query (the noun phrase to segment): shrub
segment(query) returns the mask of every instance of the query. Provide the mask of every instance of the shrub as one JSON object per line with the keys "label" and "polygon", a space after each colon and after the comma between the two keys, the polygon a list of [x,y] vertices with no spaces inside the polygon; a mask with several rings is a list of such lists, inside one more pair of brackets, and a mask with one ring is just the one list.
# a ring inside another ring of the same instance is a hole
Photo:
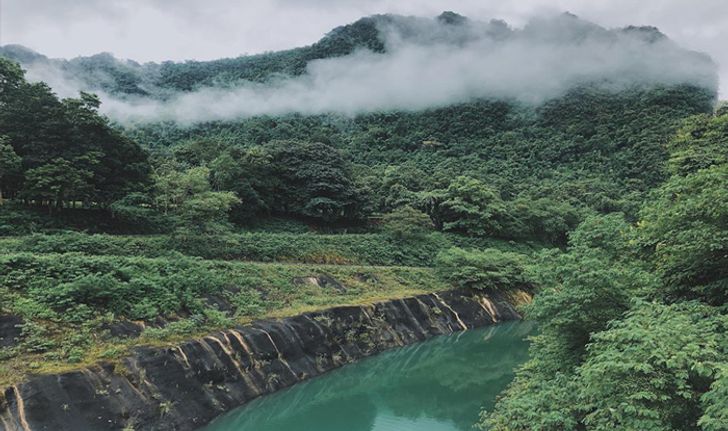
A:
{"label": "shrub", "polygon": [[439,253],[436,259],[436,270],[443,279],[459,287],[481,289],[507,290],[530,287],[531,283],[524,271],[525,264],[523,255],[510,252],[504,252],[496,249],[474,250],[467,250],[454,247]]}
{"label": "shrub", "polygon": [[405,238],[415,238],[423,236],[433,229],[433,224],[429,216],[423,212],[409,206],[403,206],[383,216],[382,223],[384,231],[393,237],[402,239]]}

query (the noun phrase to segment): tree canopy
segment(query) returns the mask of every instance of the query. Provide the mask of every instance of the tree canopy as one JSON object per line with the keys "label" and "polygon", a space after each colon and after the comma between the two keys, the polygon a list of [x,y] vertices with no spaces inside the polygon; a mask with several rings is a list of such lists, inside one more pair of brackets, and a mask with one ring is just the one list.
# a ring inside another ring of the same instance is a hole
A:
{"label": "tree canopy", "polygon": [[[76,99],[59,100],[45,83],[29,83],[25,80],[23,71],[13,62],[0,57],[0,135],[4,136],[3,144],[11,147],[13,153],[20,157],[20,168],[15,179],[4,184],[5,194],[11,197],[19,196],[27,200],[58,208],[71,201],[79,201],[104,207],[131,192],[140,190],[149,185],[150,165],[145,151],[110,124],[109,120],[97,113],[100,103],[95,95],[83,93]],[[9,160],[9,150],[3,150],[3,160]]]}

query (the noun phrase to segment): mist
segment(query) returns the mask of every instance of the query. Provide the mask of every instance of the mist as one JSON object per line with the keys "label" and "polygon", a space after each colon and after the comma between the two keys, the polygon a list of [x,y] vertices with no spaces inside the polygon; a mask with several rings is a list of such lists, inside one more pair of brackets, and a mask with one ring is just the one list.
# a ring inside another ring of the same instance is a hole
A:
{"label": "mist", "polygon": [[[414,111],[483,99],[496,99],[536,105],[561,95],[578,84],[590,84],[617,91],[633,86],[691,84],[717,90],[717,67],[708,56],[682,49],[654,28],[646,27],[608,30],[570,15],[537,18],[517,30],[502,21],[480,22],[467,20],[455,23],[444,20],[407,17],[381,17],[377,25],[386,47],[386,53],[377,53],[363,49],[346,56],[312,61],[308,63],[305,73],[299,76],[272,78],[264,83],[240,82],[222,87],[203,87],[190,92],[168,93],[158,91],[157,97],[115,96],[97,91],[103,102],[101,110],[112,119],[125,124],[171,121],[186,125],[202,122],[234,120],[253,116],[297,113],[306,115],[332,113],[352,116],[377,111]],[[37,64],[28,67],[28,79],[45,81],[61,96],[75,96],[79,90],[88,90],[83,83],[47,65]]]}

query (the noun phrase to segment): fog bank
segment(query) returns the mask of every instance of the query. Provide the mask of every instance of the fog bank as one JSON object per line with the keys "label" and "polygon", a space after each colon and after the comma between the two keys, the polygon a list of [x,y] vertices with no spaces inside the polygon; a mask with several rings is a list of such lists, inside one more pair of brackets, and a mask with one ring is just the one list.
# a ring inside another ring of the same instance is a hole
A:
{"label": "fog bank", "polygon": [[[717,89],[717,68],[709,57],[682,49],[653,28],[632,28],[609,30],[567,14],[558,16],[535,19],[520,29],[512,29],[503,21],[479,22],[464,20],[455,15],[438,19],[382,17],[377,25],[386,48],[385,54],[361,49],[347,56],[310,61],[303,75],[292,77],[278,77],[263,83],[240,82],[224,87],[205,87],[189,92],[170,93],[158,92],[161,97],[117,96],[101,93],[102,111],[113,119],[124,123],[170,121],[186,124],[219,120],[232,120],[259,115],[335,113],[353,115],[377,111],[405,110],[410,111],[438,107],[484,98],[514,100],[522,103],[537,104],[560,95],[575,85],[592,83],[617,91],[635,85],[670,85],[687,83]],[[28,69],[28,78],[46,81],[63,97],[84,89],[82,84],[47,66],[31,65]]]}

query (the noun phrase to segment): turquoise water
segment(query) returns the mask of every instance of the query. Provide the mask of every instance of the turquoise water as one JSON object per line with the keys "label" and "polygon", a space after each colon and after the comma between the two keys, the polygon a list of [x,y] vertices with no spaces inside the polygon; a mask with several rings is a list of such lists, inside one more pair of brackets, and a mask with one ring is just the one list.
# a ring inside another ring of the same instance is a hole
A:
{"label": "turquoise water", "polygon": [[256,400],[217,419],[204,430],[209,431],[471,431],[482,407],[492,407],[498,393],[513,379],[513,369],[527,359],[527,346],[525,338],[531,330],[531,323],[513,322],[447,336],[437,337],[422,343],[386,352]]}

